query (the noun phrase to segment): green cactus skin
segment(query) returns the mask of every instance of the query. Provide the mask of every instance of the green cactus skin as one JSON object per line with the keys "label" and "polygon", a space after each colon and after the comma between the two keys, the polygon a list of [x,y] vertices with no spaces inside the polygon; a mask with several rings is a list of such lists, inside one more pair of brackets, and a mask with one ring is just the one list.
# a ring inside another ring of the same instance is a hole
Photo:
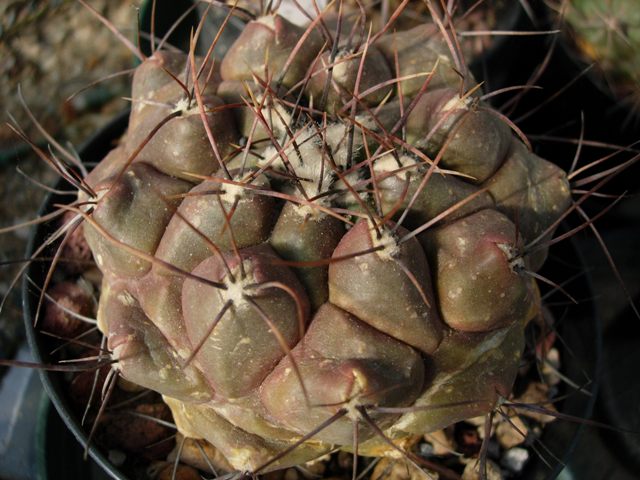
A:
{"label": "green cactus skin", "polygon": [[576,45],[583,56],[590,62],[595,62],[604,73],[607,82],[614,92],[621,97],[629,95],[637,108],[638,102],[638,92],[640,88],[640,10],[636,1],[632,0],[574,0],[566,6],[565,20],[570,29]]}
{"label": "green cactus skin", "polygon": [[[362,415],[363,410],[388,437],[397,439],[438,429],[460,420],[489,412],[511,389],[524,345],[524,327],[541,309],[536,283],[528,271],[537,271],[547,253],[542,249],[522,258],[523,245],[550,237],[555,222],[569,206],[570,194],[565,173],[528,150],[501,118],[479,99],[473,78],[456,72],[447,50],[431,26],[381,35],[372,43],[354,41],[333,50],[320,28],[303,29],[274,14],[249,23],[219,66],[199,78],[192,98],[167,71],[191,88],[202,59],[159,50],[137,67],[133,80],[133,107],[128,131],[117,148],[107,155],[85,180],[97,195],[86,215],[85,235],[104,278],[97,319],[122,377],[163,394],[183,435],[209,440],[237,470],[263,472],[305,462],[337,448],[352,449],[353,422],[359,422],[360,454],[379,455],[389,448]],[[298,445],[303,437],[325,421],[329,425]],[[424,74],[394,84],[396,75]],[[392,413],[375,410],[379,407],[407,408]]]}

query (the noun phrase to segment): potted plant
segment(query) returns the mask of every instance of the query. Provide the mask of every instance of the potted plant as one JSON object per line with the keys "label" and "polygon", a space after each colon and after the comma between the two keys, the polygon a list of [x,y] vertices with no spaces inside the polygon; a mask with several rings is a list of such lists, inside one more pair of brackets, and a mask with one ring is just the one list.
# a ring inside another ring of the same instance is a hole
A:
{"label": "potted plant", "polygon": [[[91,369],[112,371],[96,417],[107,412],[108,398],[121,387],[121,403],[135,407],[132,417],[155,423],[139,401],[137,383],[163,393],[182,433],[214,443],[234,468],[259,473],[308,461],[339,446],[371,454],[400,450],[390,437],[411,443],[415,433],[487,414],[487,434],[503,407],[546,415],[554,412],[510,400],[527,333],[543,333],[545,341],[536,338],[530,355],[546,359],[551,337],[536,281],[552,231],[571,207],[566,177],[558,168],[534,155],[498,114],[484,104],[470,75],[460,79],[460,58],[446,58],[447,31],[379,34],[379,44],[355,30],[345,45],[335,38],[315,20],[305,30],[271,14],[250,22],[226,55],[219,73],[211,59],[154,49],[135,72],[129,128],[113,151],[89,156],[102,160],[89,176],[71,181],[80,189],[79,202],[63,208],[68,220],[58,232],[65,248],[72,249],[80,224],[103,278],[91,281],[100,292],[98,326],[109,342],[89,345],[74,332],[69,348],[88,348]],[[406,453],[409,462],[421,462],[447,479],[467,470]],[[29,326],[45,296],[25,285]],[[45,293],[54,276],[31,265],[31,276]],[[104,455],[92,453],[117,478],[123,476]],[[52,311],[73,296],[68,290],[52,302]],[[419,55],[414,47],[426,38],[432,44]],[[404,309],[420,320],[403,324]],[[79,274],[68,268],[58,285]],[[31,246],[38,245],[48,235],[41,230]],[[488,137],[486,151],[474,150]],[[569,412],[576,396],[564,400]],[[51,392],[69,388],[51,383]],[[561,360],[571,370],[571,354]],[[76,251],[85,252],[81,236]],[[577,256],[567,262],[580,268]],[[439,399],[440,387],[451,391]],[[389,64],[399,69],[394,80]]]}

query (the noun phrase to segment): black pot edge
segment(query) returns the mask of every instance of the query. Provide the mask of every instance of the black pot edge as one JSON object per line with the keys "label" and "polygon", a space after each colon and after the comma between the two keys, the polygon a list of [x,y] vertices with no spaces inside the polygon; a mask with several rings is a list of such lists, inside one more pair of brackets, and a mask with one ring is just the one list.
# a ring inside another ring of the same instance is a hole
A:
{"label": "black pot edge", "polygon": [[[581,301],[583,309],[588,309],[591,313],[591,326],[594,330],[594,337],[592,340],[593,351],[589,352],[590,356],[593,360],[592,382],[590,385],[590,395],[586,403],[578,402],[583,409],[580,418],[589,419],[594,413],[600,387],[600,380],[602,373],[601,369],[603,352],[603,328],[601,318],[596,305],[591,297],[589,301]],[[567,449],[560,460],[549,475],[549,479],[556,479],[564,469],[568,467],[571,459],[578,445],[583,432],[587,426],[583,422],[576,425]],[[576,240],[572,236],[569,240],[571,248],[576,255],[578,262],[583,266],[587,265],[585,257]],[[587,270],[584,277],[589,292],[593,292],[594,288],[591,276]],[[582,366],[572,364],[574,369]],[[546,438],[543,432],[542,441]],[[556,422],[561,422],[564,420],[556,420]],[[576,391],[575,395],[580,395]]]}
{"label": "black pot edge", "polygon": [[[53,379],[49,371],[39,369],[40,379],[47,394],[63,421],[83,448],[87,448],[88,438],[80,425],[79,419],[74,416],[68,401],[61,392],[61,388],[58,379]],[[33,291],[29,279],[39,274],[35,270],[38,261],[30,264],[27,273],[22,282],[22,304],[27,340],[35,361],[39,363],[46,363],[46,359],[41,355],[41,343],[36,332],[33,327],[32,319],[35,312],[32,307],[36,295]],[[129,112],[123,111],[82,145],[79,150],[79,155],[84,161],[95,157],[101,149],[104,154],[104,149],[122,134],[126,129]],[[95,462],[110,476],[116,480],[127,480],[127,478],[118,468],[114,466],[102,452],[94,446],[89,445],[88,452]],[[30,258],[37,247],[44,239],[46,232],[39,228],[34,228],[28,238],[25,258]],[[49,211],[53,196],[47,195],[39,211],[39,217]]]}

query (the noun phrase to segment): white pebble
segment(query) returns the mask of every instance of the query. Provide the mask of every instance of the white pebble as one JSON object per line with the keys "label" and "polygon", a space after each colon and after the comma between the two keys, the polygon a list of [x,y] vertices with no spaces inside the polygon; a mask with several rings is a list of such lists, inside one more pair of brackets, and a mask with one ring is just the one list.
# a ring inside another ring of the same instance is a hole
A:
{"label": "white pebble", "polygon": [[505,452],[501,460],[501,465],[513,472],[517,473],[521,472],[529,458],[529,451],[523,448],[515,447],[517,448],[512,448],[506,451]]}
{"label": "white pebble", "polygon": [[117,450],[109,450],[108,453],[108,458],[111,463],[117,467],[123,465],[126,459],[126,455],[124,452]]}

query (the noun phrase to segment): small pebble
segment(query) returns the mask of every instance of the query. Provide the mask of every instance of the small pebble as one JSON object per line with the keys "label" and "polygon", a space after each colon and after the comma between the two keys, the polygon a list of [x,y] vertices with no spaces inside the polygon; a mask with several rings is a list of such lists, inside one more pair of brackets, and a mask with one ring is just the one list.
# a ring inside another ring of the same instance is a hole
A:
{"label": "small pebble", "polygon": [[380,460],[375,467],[371,475],[370,480],[423,480],[426,478],[436,480],[440,477],[436,472],[428,472],[428,476],[425,475],[425,472],[403,459],[394,459],[386,457]]}
{"label": "small pebble", "polygon": [[45,305],[45,313],[42,328],[46,332],[54,334],[60,337],[71,339],[86,330],[91,326],[76,315],[92,318],[94,313],[94,304],[92,294],[84,285],[75,282],[65,281],[56,284],[48,290],[48,294],[47,301]]}
{"label": "small pebble", "polygon": [[[465,467],[464,471],[462,475],[462,480],[480,480],[483,478],[480,474],[480,465],[478,459],[472,459]],[[486,465],[486,480],[502,480],[503,478],[499,467],[495,463],[490,460],[487,460]]]}
{"label": "small pebble", "polygon": [[201,480],[202,478],[198,471],[191,467],[183,465],[178,465],[177,469],[173,464],[168,464],[161,470],[155,480]]}
{"label": "small pebble", "polygon": [[303,478],[322,478],[325,473],[327,468],[326,464],[319,463],[313,465],[309,468],[306,464],[302,466],[298,467],[298,469]]}
{"label": "small pebble", "polygon": [[[166,459],[170,462],[174,462],[179,450],[180,452],[180,462],[208,473],[213,473],[211,468],[219,475],[225,472],[231,472],[233,469],[224,456],[214,447],[206,441],[189,438],[184,438],[179,432],[176,437],[175,447]],[[179,448],[182,444],[182,449]]]}
{"label": "small pebble", "polygon": [[546,381],[547,385],[553,386],[558,385],[561,381],[560,375],[558,373],[561,367],[560,362],[560,355],[558,349],[554,348],[550,348],[548,352],[545,361],[542,366],[542,373]]}
{"label": "small pebble", "polygon": [[308,462],[303,465],[303,470],[312,476],[317,475],[323,477],[327,469],[327,465],[331,458],[331,455],[325,455],[313,460]]}
{"label": "small pebble", "polygon": [[123,465],[126,459],[126,454],[123,452],[119,450],[109,450],[108,453],[108,458],[109,460],[113,465],[117,467]]}
{"label": "small pebble", "polygon": [[157,460],[166,457],[175,445],[172,439],[173,430],[161,423],[163,421],[170,421],[171,415],[169,408],[163,403],[137,404],[134,411],[142,416],[132,415],[124,411],[120,412],[116,411],[108,413],[100,426],[98,433],[100,441],[108,447],[114,448],[138,455],[150,460]]}
{"label": "small pebble", "polygon": [[299,475],[298,471],[294,468],[290,468],[285,471],[284,478],[284,480],[298,480],[299,476]]}
{"label": "small pebble", "polygon": [[431,444],[424,442],[419,444],[418,451],[419,455],[424,458],[428,458],[434,455],[434,448]]}
{"label": "small pebble", "polygon": [[[486,415],[475,417],[464,420],[465,423],[469,423],[475,426],[480,439],[485,439],[485,431]],[[494,435],[495,429],[501,419],[498,415],[494,415],[492,421],[491,436]]]}
{"label": "small pebble", "polygon": [[451,452],[455,451],[454,447],[450,439],[446,434],[445,430],[439,430],[424,435],[424,439],[428,442],[433,446],[433,454],[437,456],[450,454]]}
{"label": "small pebble", "polygon": [[529,451],[524,448],[516,447],[508,450],[504,453],[502,458],[500,462],[502,466],[515,473],[520,473],[523,469],[529,458]]}
{"label": "small pebble", "polygon": [[482,416],[478,416],[470,418],[463,420],[467,423],[469,423],[477,427],[483,427],[485,423],[485,417],[484,415]]}
{"label": "small pebble", "polygon": [[[515,399],[516,402],[537,405],[541,405],[546,409],[555,412],[557,411],[553,404],[547,403],[549,399],[549,387],[542,383],[538,382],[533,382],[528,385],[525,391],[522,395]],[[546,415],[542,413],[523,409],[518,412],[523,416],[533,419],[541,423],[548,423],[554,421],[555,417],[551,415]]]}
{"label": "small pebble", "polygon": [[513,416],[507,420],[505,419],[497,425],[495,433],[498,441],[503,448],[508,449],[512,448],[524,443],[528,434],[528,427],[519,416]]}

